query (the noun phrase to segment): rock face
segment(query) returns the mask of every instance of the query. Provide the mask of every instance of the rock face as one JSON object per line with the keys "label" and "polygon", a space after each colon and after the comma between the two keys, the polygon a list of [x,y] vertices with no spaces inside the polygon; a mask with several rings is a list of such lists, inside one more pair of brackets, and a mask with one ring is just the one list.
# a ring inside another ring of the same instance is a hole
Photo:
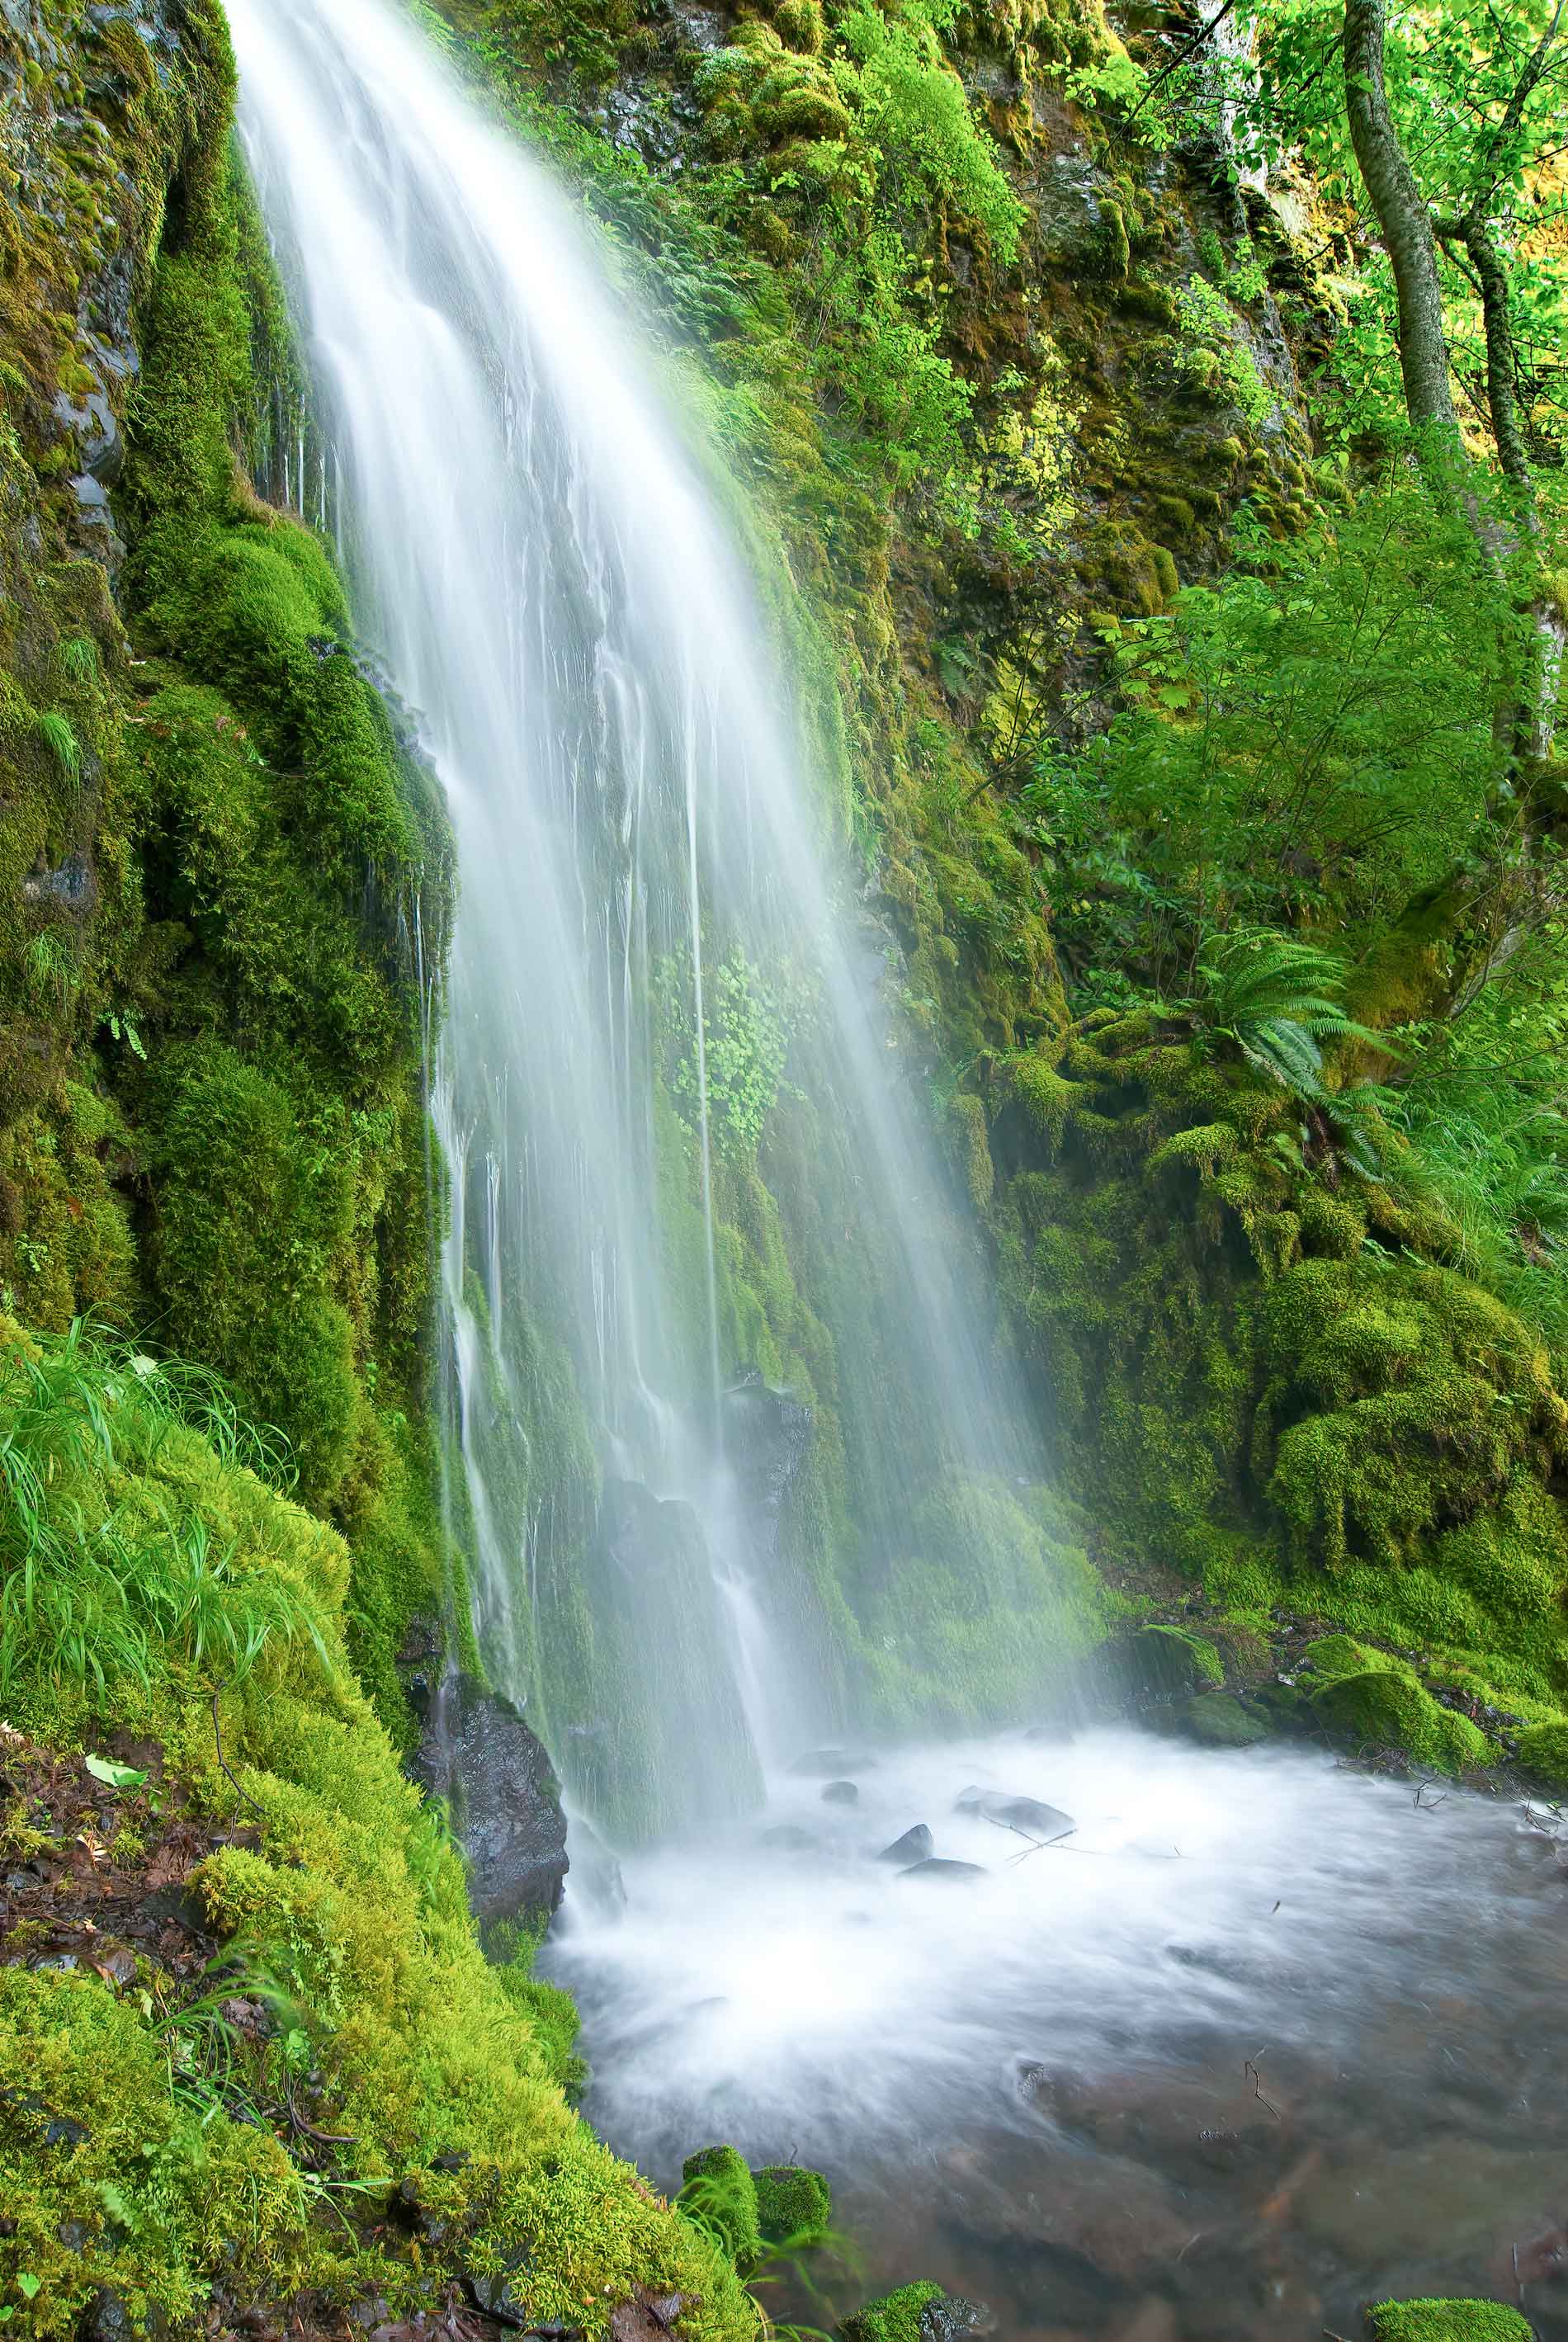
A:
{"label": "rock face", "polygon": [[792,1483],[809,1452],[814,1429],[811,1408],[768,1386],[754,1369],[724,1395],[723,1410],[725,1446],[751,1529],[754,1550],[760,1560],[771,1560],[777,1552],[781,1516]]}
{"label": "rock face", "polygon": [[417,1676],[408,1688],[424,1727],[410,1774],[429,1793],[445,1797],[467,1859],[469,1906],[481,1927],[552,1916],[560,1904],[566,1869],[566,1827],[555,1777],[546,1750],[511,1702],[462,1674],[434,1687]]}

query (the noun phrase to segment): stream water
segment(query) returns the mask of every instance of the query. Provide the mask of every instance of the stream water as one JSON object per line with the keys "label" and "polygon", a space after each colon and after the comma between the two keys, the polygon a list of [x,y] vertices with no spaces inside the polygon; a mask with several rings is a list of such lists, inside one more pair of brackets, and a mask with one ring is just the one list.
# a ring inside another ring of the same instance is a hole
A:
{"label": "stream water", "polygon": [[[1369,1776],[1290,1747],[1213,1754],[1125,1728],[913,1748],[850,1766],[856,1802],[826,1800],[821,1777],[775,1774],[762,1819],[631,1859],[624,1916],[574,1907],[549,1948],[551,1971],[578,1994],[594,2077],[586,2109],[608,2139],[670,2187],[694,2147],[728,2138],[755,2164],[800,2160],[830,2177],[837,2217],[866,2257],[859,2276],[821,2278],[834,2309],[921,2273],[988,2307],[1007,2342],[1310,2342],[1324,2331],[1357,2335],[1365,2302],[1395,2295],[1519,2295],[1544,2337],[1568,2337],[1568,1872],[1518,1807]],[[954,1805],[974,1787],[1064,1808],[1076,1827],[1052,1845]],[[877,1852],[923,1821],[939,1857],[981,1865],[984,1875],[904,1874]]]}

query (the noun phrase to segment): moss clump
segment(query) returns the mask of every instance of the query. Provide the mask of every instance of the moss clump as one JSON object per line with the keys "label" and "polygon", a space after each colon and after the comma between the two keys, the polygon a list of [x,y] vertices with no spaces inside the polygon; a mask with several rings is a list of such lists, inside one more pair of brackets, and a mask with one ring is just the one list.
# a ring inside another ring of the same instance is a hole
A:
{"label": "moss clump", "polygon": [[683,2162],[683,2185],[677,2203],[691,2219],[721,2240],[724,2250],[744,2272],[755,2265],[762,2247],[758,2189],[753,2176],[738,2150],[725,2143],[700,2149]]}
{"label": "moss clump", "polygon": [[1303,1667],[1313,1676],[1313,1713],[1333,1730],[1366,1750],[1400,1750],[1420,1764],[1450,1773],[1489,1763],[1496,1751],[1471,1719],[1441,1706],[1422,1686],[1413,1668],[1386,1654],[1368,1649],[1344,1636],[1335,1636],[1312,1644],[1303,1655]]}
{"label": "moss clump", "polygon": [[842,2342],[932,2342],[932,2337],[963,2328],[954,2322],[938,2323],[929,2313],[951,2310],[960,2321],[966,2316],[963,2305],[954,2302],[933,2282],[916,2280],[864,2307],[839,2327]]}
{"label": "moss clump", "polygon": [[1568,1791],[1568,1723],[1533,1724],[1520,1736],[1517,1756],[1522,1767],[1550,1788],[1560,1792]]}
{"label": "moss clump", "polygon": [[758,2224],[762,2238],[769,2244],[816,2243],[830,2226],[832,2211],[831,2189],[820,2173],[796,2166],[768,2167],[754,2172]]}
{"label": "moss clump", "polygon": [[1366,2324],[1373,2342],[1529,2342],[1534,2330],[1520,2312],[1506,2305],[1490,2301],[1420,2299],[1380,2304],[1366,2310]]}

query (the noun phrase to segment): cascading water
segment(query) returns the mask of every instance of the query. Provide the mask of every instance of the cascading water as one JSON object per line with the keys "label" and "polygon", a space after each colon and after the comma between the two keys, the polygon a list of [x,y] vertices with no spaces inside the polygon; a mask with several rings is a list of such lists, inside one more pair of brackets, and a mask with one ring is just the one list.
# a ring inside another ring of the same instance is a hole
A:
{"label": "cascading water", "polygon": [[[481,119],[428,44],[381,0],[234,0],[244,139],[263,210],[295,300],[325,450],[309,490],[337,533],[363,619],[444,780],[457,840],[460,902],[432,1102],[452,1180],[444,1282],[454,1523],[472,1558],[482,1637],[497,1675],[541,1716],[577,1796],[624,1834],[754,1800],[759,1764],[826,1720],[845,1550],[864,1577],[918,1549],[921,1501],[948,1521],[1030,1471],[1021,1409],[968,1282],[964,1246],[878,1007],[876,956],[835,905],[824,859],[848,862],[703,474],[644,385],[653,371],[619,319],[602,262],[536,168]],[[809,1416],[756,1370],[784,1356],[832,1406],[843,1452],[818,1459],[815,1518],[789,1492]],[[767,1185],[754,1158],[766,1123]]]}

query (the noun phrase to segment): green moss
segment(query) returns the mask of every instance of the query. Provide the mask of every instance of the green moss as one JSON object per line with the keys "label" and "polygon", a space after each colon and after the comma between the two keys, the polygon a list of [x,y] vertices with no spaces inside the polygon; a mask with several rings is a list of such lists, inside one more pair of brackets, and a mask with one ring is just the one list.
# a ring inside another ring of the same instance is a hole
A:
{"label": "green moss", "polygon": [[1205,1746],[1236,1748],[1255,1745],[1270,1736],[1269,1723],[1226,1693],[1216,1691],[1199,1695],[1180,1709],[1178,1719],[1185,1730]]}
{"label": "green moss", "polygon": [[1486,1765],[1495,1753],[1487,1738],[1469,1718],[1444,1708],[1425,1691],[1412,1668],[1383,1653],[1364,1648],[1345,1636],[1321,1638],[1303,1652],[1302,1665],[1314,1677],[1311,1706],[1316,1717],[1365,1753],[1399,1750],[1419,1764],[1449,1773]]}
{"label": "green moss", "polygon": [[721,2240],[724,2248],[743,2271],[754,2267],[762,2248],[758,2187],[739,2150],[724,2143],[701,2149],[684,2159],[679,2205],[691,2219]]}
{"label": "green moss", "polygon": [[905,2286],[865,2306],[840,2327],[842,2342],[927,2342],[927,2327],[921,2314],[930,2306],[942,2304],[947,2299],[939,2287],[929,2281],[918,2281]]}
{"label": "green moss", "polygon": [[[9,1592],[25,1566],[32,1594],[0,1650],[8,1716],[59,1746],[122,1727],[162,1741],[167,1771],[207,1813],[244,1819],[256,1843],[220,1847],[195,1876],[213,1927],[299,2005],[340,2150],[337,2183],[377,2197],[405,2175],[481,2270],[527,2262],[530,2314],[600,2331],[638,2281],[701,2301],[693,2329],[717,2341],[753,2327],[733,2271],[694,2225],[674,2216],[577,2123],[564,2101],[574,2015],[562,1997],[485,1962],[468,1918],[461,1859],[435,1809],[423,1806],[347,1665],[343,1628],[351,1564],[341,1538],[248,1470],[231,1416],[212,1416],[228,1444],[222,1453],[180,1416],[205,1392],[85,1345],[28,1346],[10,1327],[0,1348],[0,1434],[45,1491],[40,1510],[0,1522],[0,1563]],[[0,1970],[0,2049],[5,2074],[26,2073],[54,2117],[86,2127],[85,2144],[41,2151],[35,2110],[0,2095],[0,2185],[15,2227],[0,2239],[0,2275],[62,2270],[15,2321],[20,2334],[66,2335],[94,2281],[114,2282],[184,2315],[221,2275],[279,2296],[311,2283],[343,2299],[372,2291],[412,2307],[424,2283],[417,2262],[390,2230],[363,2244],[326,2205],[291,2127],[213,2118],[185,2092],[160,2002],[86,1975],[45,1977]],[[83,2218],[95,2243],[66,2271],[51,2239],[61,2220]],[[73,1528],[89,1513],[114,1569],[80,1547]],[[259,2070],[251,2083],[258,2108],[279,2099]]]}
{"label": "green moss", "polygon": [[1423,2299],[1380,2304],[1366,2310],[1366,2322],[1373,2342],[1528,2342],[1533,2330],[1522,2314],[1511,2307],[1493,2301]]}
{"label": "green moss", "polygon": [[831,2191],[825,2179],[817,2172],[794,2165],[766,2167],[753,2172],[761,2238],[770,2244],[814,2243],[829,2229],[832,2213]]}
{"label": "green moss", "polygon": [[1521,1767],[1554,1791],[1568,1791],[1568,1724],[1553,1722],[1533,1725],[1520,1736],[1518,1755]]}

